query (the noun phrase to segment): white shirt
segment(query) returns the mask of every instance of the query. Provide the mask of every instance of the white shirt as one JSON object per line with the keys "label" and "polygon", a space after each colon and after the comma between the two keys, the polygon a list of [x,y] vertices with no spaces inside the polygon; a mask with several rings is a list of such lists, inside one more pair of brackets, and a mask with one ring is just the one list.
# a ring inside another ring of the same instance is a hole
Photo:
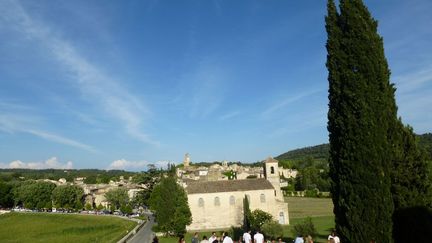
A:
{"label": "white shirt", "polygon": [[233,243],[232,239],[228,236],[225,236],[224,241],[223,239],[223,243]]}
{"label": "white shirt", "polygon": [[212,235],[213,236],[209,237],[208,241],[211,243],[213,243],[213,241],[217,239],[217,237]]}
{"label": "white shirt", "polygon": [[264,236],[260,233],[259,232],[255,234],[254,237],[255,243],[264,243]]}
{"label": "white shirt", "polygon": [[243,239],[245,243],[251,243],[252,241],[251,235],[247,232],[246,231],[243,235]]}
{"label": "white shirt", "polygon": [[297,237],[294,242],[295,243],[304,243],[304,241],[302,237]]}
{"label": "white shirt", "polygon": [[333,238],[335,242],[336,243],[340,243],[340,240],[338,236],[334,236]]}

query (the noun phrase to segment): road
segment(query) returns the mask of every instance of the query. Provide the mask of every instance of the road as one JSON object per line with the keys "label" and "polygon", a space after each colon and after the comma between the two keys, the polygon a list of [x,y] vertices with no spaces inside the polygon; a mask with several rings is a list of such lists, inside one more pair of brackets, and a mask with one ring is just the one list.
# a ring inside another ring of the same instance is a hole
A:
{"label": "road", "polygon": [[145,223],[145,225],[137,232],[133,238],[126,242],[131,243],[151,243],[153,239],[154,235],[154,234],[152,231],[152,227],[155,223],[154,221],[154,217],[151,215],[149,215],[149,221]]}

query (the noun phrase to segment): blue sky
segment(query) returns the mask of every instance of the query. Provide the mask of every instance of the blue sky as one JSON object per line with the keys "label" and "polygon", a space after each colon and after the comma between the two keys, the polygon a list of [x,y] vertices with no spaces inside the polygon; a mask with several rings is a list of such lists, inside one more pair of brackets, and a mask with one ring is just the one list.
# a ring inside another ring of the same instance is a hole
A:
{"label": "blue sky", "polygon": [[[1,0],[0,5],[0,167],[45,168],[85,168],[145,170],[148,163],[162,165],[169,161],[179,163],[186,152],[190,152],[192,161],[218,161],[223,160],[253,162],[297,148],[327,142],[327,80],[324,19],[326,2],[313,0],[295,1],[197,1],[151,0],[143,1],[21,1]],[[432,132],[432,14],[432,2],[428,0],[404,1],[369,1],[365,3],[379,23],[379,31],[384,39],[386,53],[392,73],[391,81],[396,83],[399,115],[419,133]]]}

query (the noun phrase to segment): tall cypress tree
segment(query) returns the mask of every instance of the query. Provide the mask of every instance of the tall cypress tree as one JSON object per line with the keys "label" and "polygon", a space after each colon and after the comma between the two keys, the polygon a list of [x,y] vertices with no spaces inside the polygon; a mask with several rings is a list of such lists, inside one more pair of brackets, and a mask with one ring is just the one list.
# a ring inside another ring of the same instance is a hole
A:
{"label": "tall cypress tree", "polygon": [[392,174],[392,192],[395,209],[395,211],[418,206],[431,206],[431,184],[429,178],[429,170],[424,151],[421,151],[418,146],[415,135],[411,127],[403,125],[402,121],[398,120],[396,124],[396,130],[393,135],[394,137],[393,142],[394,156]]}
{"label": "tall cypress tree", "polygon": [[334,204],[336,227],[342,242],[364,243],[374,239],[378,242],[392,242],[392,222],[393,204],[390,188],[391,182],[390,171],[392,159],[392,147],[388,137],[390,129],[396,119],[396,107],[394,97],[394,89],[389,81],[390,74],[384,52],[382,39],[377,33],[377,22],[373,19],[361,0],[340,0],[340,14],[337,10],[333,0],[328,1],[328,14],[326,18],[326,29],[328,34],[327,49],[328,53],[327,62],[329,73],[329,102],[328,125],[330,145],[330,175],[332,179],[332,196]]}

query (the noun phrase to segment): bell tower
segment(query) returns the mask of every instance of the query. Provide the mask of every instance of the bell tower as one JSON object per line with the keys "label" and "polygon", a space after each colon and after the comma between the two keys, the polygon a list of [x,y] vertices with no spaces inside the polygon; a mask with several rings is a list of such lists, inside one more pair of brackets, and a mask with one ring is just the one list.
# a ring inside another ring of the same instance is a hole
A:
{"label": "bell tower", "polygon": [[265,179],[266,179],[272,184],[275,189],[275,194],[276,198],[280,199],[284,199],[280,188],[280,179],[278,167],[278,161],[273,158],[270,155],[264,162],[264,171]]}
{"label": "bell tower", "polygon": [[190,164],[190,157],[189,153],[186,153],[184,157],[184,159],[183,163],[184,167],[188,167]]}

